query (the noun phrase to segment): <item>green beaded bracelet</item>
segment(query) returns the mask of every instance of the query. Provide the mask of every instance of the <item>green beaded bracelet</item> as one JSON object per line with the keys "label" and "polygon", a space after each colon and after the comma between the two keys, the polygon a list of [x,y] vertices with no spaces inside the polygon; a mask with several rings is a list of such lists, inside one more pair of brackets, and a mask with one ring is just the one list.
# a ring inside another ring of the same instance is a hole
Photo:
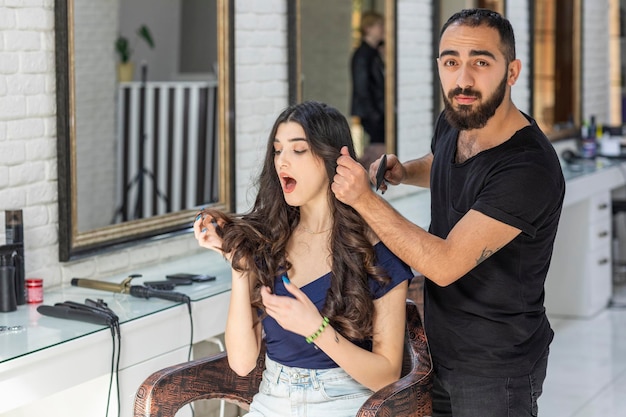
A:
{"label": "green beaded bracelet", "polygon": [[314,333],[310,336],[305,339],[307,343],[312,344],[315,339],[319,337],[324,330],[328,325],[329,324],[329,320],[327,317],[323,317],[323,319],[322,323],[316,332]]}

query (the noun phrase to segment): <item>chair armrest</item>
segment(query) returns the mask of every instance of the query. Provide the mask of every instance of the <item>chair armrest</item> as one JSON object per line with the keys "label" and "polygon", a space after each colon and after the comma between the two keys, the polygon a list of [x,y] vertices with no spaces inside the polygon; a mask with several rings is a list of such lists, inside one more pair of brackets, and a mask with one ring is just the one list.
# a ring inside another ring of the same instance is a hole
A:
{"label": "chair armrest", "polygon": [[432,399],[431,395],[432,385],[432,369],[422,375],[410,374],[390,384],[374,393],[361,407],[356,416],[357,417],[392,416],[421,417],[430,416],[432,413]]}
{"label": "chair armrest", "polygon": [[405,344],[404,361],[408,368],[408,372],[400,379],[382,388],[373,394],[362,406],[355,417],[393,416],[420,417],[430,416],[432,412],[432,386],[433,370],[429,347],[417,306],[413,301],[407,299],[407,329],[405,337]]}
{"label": "chair armrest", "polygon": [[177,411],[185,405],[196,400],[205,399],[221,399],[247,410],[254,395],[258,392],[261,379],[264,368],[265,352],[263,347],[257,361],[257,365],[251,373],[243,377],[238,376],[230,367],[227,359],[226,352],[168,367],[155,372],[144,381],[136,392],[134,410],[134,417],[174,417]]}

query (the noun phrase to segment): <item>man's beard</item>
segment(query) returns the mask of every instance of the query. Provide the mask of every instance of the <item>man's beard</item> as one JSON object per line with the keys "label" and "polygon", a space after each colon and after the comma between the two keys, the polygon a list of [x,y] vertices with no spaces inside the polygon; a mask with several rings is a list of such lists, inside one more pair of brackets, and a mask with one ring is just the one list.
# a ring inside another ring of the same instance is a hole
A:
{"label": "man's beard", "polygon": [[488,121],[495,113],[497,109],[503,101],[506,93],[507,78],[506,74],[502,81],[488,100],[473,110],[471,105],[458,105],[458,109],[453,108],[452,101],[456,95],[462,95],[471,96],[481,100],[482,94],[470,88],[463,89],[458,87],[450,91],[446,97],[444,93],[444,101],[445,107],[444,114],[448,122],[455,128],[459,130],[470,130],[484,127]]}

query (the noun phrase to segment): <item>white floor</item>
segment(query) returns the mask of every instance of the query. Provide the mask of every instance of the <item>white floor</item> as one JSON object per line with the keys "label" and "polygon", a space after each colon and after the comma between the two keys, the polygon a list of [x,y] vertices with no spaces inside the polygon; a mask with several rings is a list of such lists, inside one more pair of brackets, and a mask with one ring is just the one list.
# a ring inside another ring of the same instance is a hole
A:
{"label": "white floor", "polygon": [[539,400],[539,417],[626,417],[626,284],[614,288],[613,305],[590,319],[578,319],[550,318],[555,335],[551,348],[547,376],[544,386],[544,391]]}

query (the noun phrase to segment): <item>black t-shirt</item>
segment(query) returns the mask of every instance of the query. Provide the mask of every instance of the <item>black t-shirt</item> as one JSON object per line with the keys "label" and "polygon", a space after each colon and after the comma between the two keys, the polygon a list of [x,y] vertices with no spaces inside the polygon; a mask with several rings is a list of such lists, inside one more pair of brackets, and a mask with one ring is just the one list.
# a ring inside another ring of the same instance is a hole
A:
{"label": "black t-shirt", "polygon": [[522,230],[515,239],[448,287],[441,287],[426,279],[425,288],[425,326],[434,361],[445,367],[477,375],[499,377],[524,375],[528,373],[552,340],[553,332],[545,314],[544,301],[544,284],[550,261],[565,191],[565,183],[559,161],[553,147],[532,118],[525,115],[531,124],[515,133],[510,139],[493,148],[483,151],[462,163],[455,163],[458,132],[441,115],[436,125],[431,147],[434,157],[431,172],[431,219],[430,232],[444,239],[457,222],[471,209]]}

